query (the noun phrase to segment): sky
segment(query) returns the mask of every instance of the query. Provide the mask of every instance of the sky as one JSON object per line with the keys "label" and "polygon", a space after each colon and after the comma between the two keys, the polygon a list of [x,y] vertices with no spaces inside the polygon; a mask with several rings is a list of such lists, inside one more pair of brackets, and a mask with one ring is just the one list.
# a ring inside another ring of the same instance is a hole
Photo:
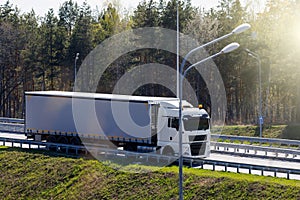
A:
{"label": "sky", "polygon": [[[26,13],[31,11],[33,8],[37,15],[42,16],[43,16],[47,13],[50,8],[53,8],[56,14],[58,13],[58,10],[61,4],[67,0],[13,0],[9,0],[9,2],[15,6],[17,6],[21,11],[21,13]],[[192,0],[192,5],[199,7],[203,7],[207,9],[217,6],[219,0]],[[129,10],[133,10],[138,4],[138,3],[143,0],[119,0],[122,6]],[[104,4],[105,6],[105,2],[110,2],[113,0],[86,0],[88,4],[91,6],[92,10],[96,9],[97,5],[100,11]],[[75,1],[80,5],[82,5],[82,4],[85,0],[72,0]],[[0,3],[0,4],[4,4],[5,3]]]}

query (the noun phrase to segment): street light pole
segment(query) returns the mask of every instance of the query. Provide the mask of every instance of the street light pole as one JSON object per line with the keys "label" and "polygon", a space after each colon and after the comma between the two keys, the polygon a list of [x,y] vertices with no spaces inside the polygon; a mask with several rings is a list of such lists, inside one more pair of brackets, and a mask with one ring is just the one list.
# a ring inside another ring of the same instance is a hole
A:
{"label": "street light pole", "polygon": [[[209,60],[222,54],[228,53],[232,51],[233,51],[239,47],[239,44],[237,43],[231,43],[225,47],[219,52],[200,61],[190,66],[184,71],[183,70],[184,64],[180,66],[179,89],[179,199],[182,200],[183,198],[183,172],[182,170],[183,166],[182,147],[182,137],[183,131],[182,122],[183,118],[182,113],[182,94],[183,82],[184,78],[189,70],[196,66],[205,62]],[[183,64],[185,61],[186,60],[183,60]]]}
{"label": "street light pole", "polygon": [[76,53],[76,55],[74,63],[74,83],[75,85],[76,76],[77,66],[76,68],[77,61],[79,58],[79,53]]}
{"label": "street light pole", "polygon": [[262,92],[261,69],[261,61],[260,56],[256,53],[253,52],[248,49],[245,49],[245,50],[248,54],[248,55],[257,60],[259,73],[259,119],[258,117],[259,125],[259,129],[260,139],[262,136],[262,127],[263,123],[262,108]]}
{"label": "street light pole", "polygon": [[[200,46],[193,49],[186,54],[179,68],[179,58],[178,56],[177,63],[177,72],[179,71],[178,75],[177,76],[177,96],[180,100],[179,105],[179,115],[181,116],[179,120],[179,173],[179,199],[182,200],[183,198],[183,176],[182,169],[183,165],[182,152],[182,112],[182,83],[181,83],[183,79],[182,74],[183,76],[183,70],[187,60],[188,60],[189,56],[195,52],[209,45],[213,44],[229,37],[233,35],[239,34],[251,28],[251,24],[245,23],[238,26],[229,33],[225,35],[220,37]],[[177,55],[179,52],[179,14],[177,9]],[[194,64],[201,64],[201,60],[200,62]],[[211,56],[207,59],[211,59],[212,57]],[[196,65],[193,65],[193,67],[196,66]],[[192,68],[192,66],[189,67]],[[188,71],[187,69],[186,72]]]}
{"label": "street light pole", "polygon": [[180,44],[180,37],[179,30],[180,32],[179,15],[180,15],[179,10],[179,0],[177,0],[177,14],[176,19],[177,33],[176,44],[177,42],[176,49],[177,54],[176,59],[176,68],[177,74],[176,78],[177,80],[177,84],[176,88],[177,88],[176,94],[177,98],[179,94],[179,76],[180,78],[179,69],[180,66],[179,65],[180,60],[179,62],[180,57],[179,59],[180,54],[179,56]]}
{"label": "street light pole", "polygon": [[[179,72],[177,76],[177,96],[180,100],[179,105],[179,114],[181,117],[181,119],[179,119],[179,125],[180,123],[179,130],[179,200],[183,200],[183,176],[182,169],[183,165],[182,152],[182,112],[182,83],[181,83],[183,79],[182,77],[183,73],[183,69],[190,55],[199,50],[209,45],[213,44],[229,37],[233,35],[239,34],[251,28],[251,24],[245,23],[238,26],[229,33],[225,35],[220,37],[200,46],[193,49],[186,54],[179,68]],[[177,54],[179,51],[179,30],[177,30]],[[177,10],[177,25],[179,29],[179,15]],[[179,64],[177,64],[177,71],[178,73],[178,68]],[[179,63],[179,58],[178,56],[177,63]],[[199,62],[195,64],[200,64]],[[213,57],[208,57],[211,58]]]}

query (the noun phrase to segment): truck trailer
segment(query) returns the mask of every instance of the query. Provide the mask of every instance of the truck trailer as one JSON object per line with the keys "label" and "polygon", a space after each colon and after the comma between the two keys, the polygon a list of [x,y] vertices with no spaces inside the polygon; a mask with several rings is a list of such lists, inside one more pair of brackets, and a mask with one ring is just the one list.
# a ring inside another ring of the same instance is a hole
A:
{"label": "truck trailer", "polygon": [[[179,152],[178,138],[179,122],[179,98],[122,95],[94,93],[53,91],[34,91],[32,92],[25,92],[26,103],[25,126],[26,134],[28,138],[32,138],[36,141],[45,141],[55,143],[60,143],[78,145],[94,144],[107,146],[110,148],[122,148],[127,151],[144,152],[155,152],[160,154],[177,156]],[[210,153],[210,126],[208,113],[200,107],[194,107],[188,102],[184,100],[182,105],[183,125],[182,141],[183,157],[199,158],[208,157]]]}

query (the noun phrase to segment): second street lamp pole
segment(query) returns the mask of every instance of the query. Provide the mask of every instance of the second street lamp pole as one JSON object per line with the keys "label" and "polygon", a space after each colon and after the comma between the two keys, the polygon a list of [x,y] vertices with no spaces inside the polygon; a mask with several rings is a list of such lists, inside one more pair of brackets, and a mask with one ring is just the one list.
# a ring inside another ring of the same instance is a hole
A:
{"label": "second street lamp pole", "polygon": [[182,136],[183,132],[182,121],[183,118],[182,113],[182,90],[184,77],[185,77],[188,71],[194,67],[207,61],[222,54],[228,53],[233,51],[237,49],[240,45],[237,43],[231,43],[225,47],[219,52],[200,61],[190,66],[184,71],[183,70],[185,60],[183,60],[183,66],[182,64],[180,68],[179,87],[179,199],[182,200],[183,198],[183,172],[182,170],[183,166],[182,147]]}
{"label": "second street lamp pole", "polygon": [[253,52],[248,49],[245,49],[245,50],[248,54],[248,55],[257,60],[258,64],[259,76],[258,74],[259,78],[259,116],[258,120],[259,122],[259,133],[261,139],[262,137],[262,127],[263,123],[262,108],[262,92],[261,69],[261,61],[260,56],[256,53]]}
{"label": "second street lamp pole", "polygon": [[74,63],[74,84],[75,86],[76,77],[77,65],[76,67],[77,61],[79,58],[79,53],[76,53],[76,55]]}

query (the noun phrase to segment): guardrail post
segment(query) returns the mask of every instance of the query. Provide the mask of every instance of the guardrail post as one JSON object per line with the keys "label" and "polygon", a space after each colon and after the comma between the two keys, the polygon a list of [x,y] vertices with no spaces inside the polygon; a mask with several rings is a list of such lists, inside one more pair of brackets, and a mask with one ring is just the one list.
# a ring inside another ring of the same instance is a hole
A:
{"label": "guardrail post", "polygon": [[287,178],[289,181],[290,177],[290,170],[288,170],[287,173]]}
{"label": "guardrail post", "polygon": [[237,173],[240,173],[240,165],[237,165]]}
{"label": "guardrail post", "polygon": [[213,171],[215,171],[215,163],[213,163]]}
{"label": "guardrail post", "polygon": [[226,162],[225,167],[225,172],[227,172],[227,170],[228,164]]}
{"label": "guardrail post", "polygon": [[274,177],[277,177],[277,169],[275,169],[274,172]]}
{"label": "guardrail post", "polygon": [[253,173],[252,172],[252,167],[250,165],[249,170],[249,174]]}
{"label": "guardrail post", "polygon": [[204,166],[203,161],[202,161],[200,165],[200,166],[202,170]]}
{"label": "guardrail post", "polygon": [[264,176],[264,168],[262,168],[261,171],[261,176]]}

